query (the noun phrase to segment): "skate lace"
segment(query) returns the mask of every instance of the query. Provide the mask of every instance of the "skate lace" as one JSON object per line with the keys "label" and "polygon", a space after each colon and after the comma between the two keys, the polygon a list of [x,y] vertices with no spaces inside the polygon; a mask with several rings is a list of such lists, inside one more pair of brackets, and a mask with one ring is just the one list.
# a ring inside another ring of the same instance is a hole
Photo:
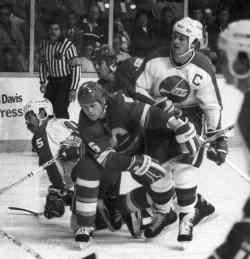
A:
{"label": "skate lace", "polygon": [[180,226],[180,232],[183,234],[189,233],[192,227],[193,227],[193,223],[192,222],[193,216],[189,215],[186,215],[182,220]]}
{"label": "skate lace", "polygon": [[93,228],[79,227],[81,228],[78,228],[77,232],[76,230],[76,235],[84,234],[89,235],[90,235],[93,230]]}
{"label": "skate lace", "polygon": [[165,215],[161,213],[156,213],[158,214],[154,214],[156,215],[154,216],[150,225],[151,225],[151,229],[156,229],[161,225],[165,218]]}

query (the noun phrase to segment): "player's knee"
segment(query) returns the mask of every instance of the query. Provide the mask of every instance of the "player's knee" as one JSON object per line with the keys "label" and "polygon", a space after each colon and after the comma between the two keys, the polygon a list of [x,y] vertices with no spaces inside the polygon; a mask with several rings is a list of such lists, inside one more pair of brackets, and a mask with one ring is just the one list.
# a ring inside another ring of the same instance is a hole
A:
{"label": "player's knee", "polygon": [[187,189],[195,187],[197,184],[197,179],[196,175],[197,173],[196,171],[197,169],[189,165],[183,164],[184,165],[179,165],[173,175],[174,175],[174,179],[175,185],[176,188],[185,189]]}
{"label": "player's knee", "polygon": [[163,193],[167,192],[173,188],[173,184],[172,177],[170,173],[166,172],[166,173],[165,177],[162,178],[155,182],[150,185],[150,190],[156,193]]}

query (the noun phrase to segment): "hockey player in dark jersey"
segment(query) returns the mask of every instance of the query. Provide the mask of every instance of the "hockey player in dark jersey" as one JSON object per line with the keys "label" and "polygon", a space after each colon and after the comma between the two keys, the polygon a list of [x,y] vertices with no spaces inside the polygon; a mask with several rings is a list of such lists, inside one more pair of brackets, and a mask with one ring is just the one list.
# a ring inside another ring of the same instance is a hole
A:
{"label": "hockey player in dark jersey", "polygon": [[181,158],[185,160],[191,158],[197,154],[199,144],[193,124],[176,109],[172,106],[166,108],[165,110],[139,102],[122,94],[118,93],[110,95],[97,83],[91,82],[87,82],[80,87],[78,94],[78,100],[81,107],[81,111],[79,121],[79,129],[80,135],[84,142],[87,142],[87,150],[91,153],[78,163],[76,167],[77,174],[76,185],[76,211],[77,223],[79,227],[75,235],[75,240],[81,243],[88,242],[92,232],[96,212],[97,198],[101,176],[109,177],[110,172],[113,171],[119,174],[123,171],[129,171],[134,178],[146,188],[145,202],[149,206],[153,206],[154,212],[152,223],[146,228],[144,233],[146,237],[153,237],[160,233],[162,229],[172,221],[176,221],[176,216],[171,209],[171,200],[173,193],[171,174],[158,163],[149,156],[145,155],[130,155],[115,151],[115,148],[119,141],[128,135],[138,131],[141,128],[158,130],[163,129],[174,132],[176,140],[179,144],[179,154],[182,154]]}
{"label": "hockey player in dark jersey", "polygon": [[46,99],[41,99],[43,100],[31,101],[24,106],[24,115],[27,128],[33,132],[34,136],[34,143],[39,159],[39,165],[41,165],[53,158],[58,156],[59,149],[64,146],[64,152],[68,152],[68,156],[72,161],[63,161],[63,157],[58,157],[58,160],[53,164],[46,168],[47,174],[51,183],[49,187],[44,210],[44,216],[49,219],[56,217],[60,217],[64,214],[65,206],[70,206],[72,201],[73,191],[71,190],[73,187],[73,183],[71,177],[71,172],[76,163],[76,161],[80,155],[81,140],[76,136],[77,132],[77,127],[75,123],[65,119],[56,119],[53,113],[53,109],[50,101]]}
{"label": "hockey player in dark jersey", "polygon": [[[248,165],[248,175],[249,173],[250,143],[250,122],[249,118],[250,104],[250,39],[250,20],[241,20],[229,24],[225,30],[220,33],[218,41],[218,47],[221,51],[220,61],[223,74],[226,80],[227,84],[233,85],[240,91],[245,94],[245,96],[238,119],[238,132],[243,144],[242,147],[245,152],[245,158]],[[243,215],[242,219],[234,224],[225,241],[214,252],[208,259],[243,259],[250,258],[250,199],[249,197],[243,209]]]}

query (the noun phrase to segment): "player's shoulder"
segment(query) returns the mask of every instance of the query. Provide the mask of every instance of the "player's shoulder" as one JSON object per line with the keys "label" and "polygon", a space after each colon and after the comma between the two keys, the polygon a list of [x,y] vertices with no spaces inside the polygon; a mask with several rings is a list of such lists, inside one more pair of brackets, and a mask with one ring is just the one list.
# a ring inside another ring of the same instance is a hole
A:
{"label": "player's shoulder", "polygon": [[68,119],[63,119],[53,118],[48,121],[47,128],[51,128],[56,129],[63,128],[73,131],[77,131],[78,129],[78,127],[76,123],[75,122]]}
{"label": "player's shoulder", "polygon": [[155,59],[160,58],[169,58],[169,48],[165,47],[161,47],[161,48],[156,49],[153,51],[147,56],[145,61],[148,62],[149,62]]}
{"label": "player's shoulder", "polygon": [[212,63],[209,58],[202,53],[200,52],[196,52],[192,60],[191,59],[191,64],[192,64],[204,71],[212,77],[216,76],[215,75],[214,69]]}

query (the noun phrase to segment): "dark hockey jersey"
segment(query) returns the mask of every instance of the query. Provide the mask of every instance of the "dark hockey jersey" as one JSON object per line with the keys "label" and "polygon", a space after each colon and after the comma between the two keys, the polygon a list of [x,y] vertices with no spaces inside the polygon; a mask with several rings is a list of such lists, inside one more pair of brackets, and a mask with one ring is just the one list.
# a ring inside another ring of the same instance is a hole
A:
{"label": "dark hockey jersey", "polygon": [[225,242],[215,250],[215,252],[207,259],[246,259],[250,258],[250,218],[244,218],[242,221],[235,223],[227,237]]}

